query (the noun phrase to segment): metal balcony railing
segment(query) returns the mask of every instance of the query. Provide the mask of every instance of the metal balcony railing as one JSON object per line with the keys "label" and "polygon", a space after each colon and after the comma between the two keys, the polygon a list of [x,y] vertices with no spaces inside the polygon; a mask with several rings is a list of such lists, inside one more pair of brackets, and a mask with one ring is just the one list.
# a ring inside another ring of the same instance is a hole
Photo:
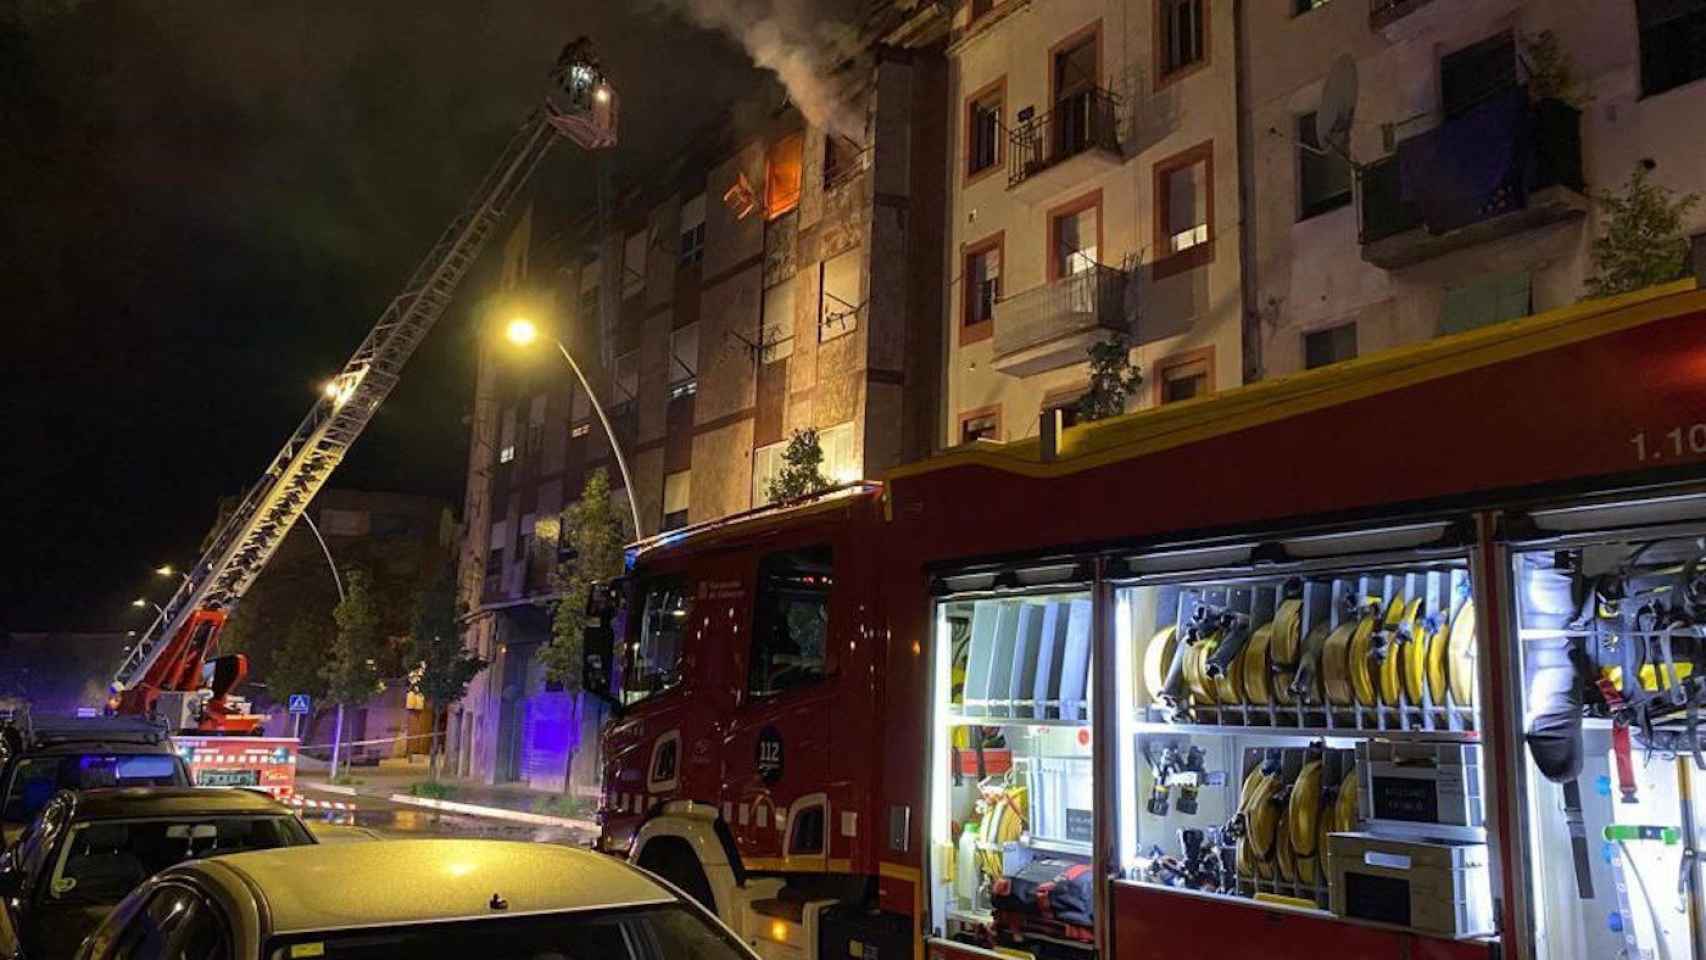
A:
{"label": "metal balcony railing", "polygon": [[[1514,151],[1504,180],[1513,194],[1507,203],[1490,207],[1484,221],[1527,206],[1530,197],[1541,190],[1562,186],[1578,192],[1583,191],[1582,152],[1579,111],[1558,100],[1541,100],[1527,110],[1528,135],[1519,142],[1523,144]],[[1365,165],[1357,174],[1360,200],[1360,242],[1365,245],[1428,225],[1414,184],[1407,197],[1397,153]],[[1448,232],[1433,226],[1434,232]]]}
{"label": "metal balcony railing", "polygon": [[1028,119],[1010,130],[1008,158],[1009,188],[1058,163],[1094,149],[1099,149],[1118,154],[1120,150],[1117,132],[1118,98],[1110,92],[1099,88],[1091,88],[1062,97],[1056,102],[1054,110]]}
{"label": "metal balcony railing", "polygon": [[1075,334],[1098,329],[1117,330],[1126,328],[1123,306],[1127,276],[1123,271],[1099,264],[1091,264],[1089,268],[998,301],[994,310],[994,354],[998,359]]}

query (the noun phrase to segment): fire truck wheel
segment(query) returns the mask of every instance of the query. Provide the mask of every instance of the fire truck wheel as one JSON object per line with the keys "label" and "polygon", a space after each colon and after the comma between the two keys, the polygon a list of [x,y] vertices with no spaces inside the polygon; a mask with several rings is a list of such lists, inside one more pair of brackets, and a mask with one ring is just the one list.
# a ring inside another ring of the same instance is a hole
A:
{"label": "fire truck wheel", "polygon": [[708,878],[689,845],[678,838],[661,837],[651,841],[642,849],[637,862],[639,866],[657,874],[683,891],[713,914],[717,914],[717,908]]}

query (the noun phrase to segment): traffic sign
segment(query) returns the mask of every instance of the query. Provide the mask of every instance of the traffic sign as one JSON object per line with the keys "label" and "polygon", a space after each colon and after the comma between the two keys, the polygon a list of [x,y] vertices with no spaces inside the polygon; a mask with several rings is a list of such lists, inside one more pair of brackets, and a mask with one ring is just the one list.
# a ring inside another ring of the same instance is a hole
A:
{"label": "traffic sign", "polygon": [[293,714],[311,714],[311,700],[308,694],[291,694],[288,699],[288,713]]}

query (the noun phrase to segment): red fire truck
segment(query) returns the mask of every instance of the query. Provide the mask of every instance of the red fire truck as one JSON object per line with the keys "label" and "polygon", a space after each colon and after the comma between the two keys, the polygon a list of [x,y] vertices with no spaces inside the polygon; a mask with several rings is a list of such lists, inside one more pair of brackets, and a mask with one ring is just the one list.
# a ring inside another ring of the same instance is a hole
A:
{"label": "red fire truck", "polygon": [[[602,848],[657,870],[709,904],[768,957],[978,957],[1551,958],[1698,957],[1706,946],[1699,860],[1706,765],[1695,729],[1706,648],[1706,295],[1689,282],[1591,303],[1060,433],[1056,442],[979,443],[810,500],[672,533],[634,547],[611,668],[587,674],[620,705],[606,732]],[[612,651],[589,638],[589,667],[604,667]]]}

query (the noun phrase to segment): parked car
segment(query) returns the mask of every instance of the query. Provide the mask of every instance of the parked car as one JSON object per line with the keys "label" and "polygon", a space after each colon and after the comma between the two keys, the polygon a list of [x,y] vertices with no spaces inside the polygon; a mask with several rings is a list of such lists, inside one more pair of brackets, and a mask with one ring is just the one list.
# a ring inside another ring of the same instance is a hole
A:
{"label": "parked car", "polygon": [[460,958],[582,960],[757,960],[757,956],[718,920],[677,889],[627,863],[586,850],[548,844],[484,840],[423,839],[343,844],[236,854],[180,864],[151,879],[122,902],[77,954],[85,960],[164,956],[214,960],[270,960],[277,957],[352,960]]}
{"label": "parked car", "polygon": [[40,718],[0,727],[0,847],[8,847],[58,791],[127,786],[189,786],[192,782],[187,768],[160,727],[142,721],[117,718]]}
{"label": "parked car", "polygon": [[115,905],[150,876],[183,860],[230,852],[314,844],[313,837],[291,810],[269,797],[250,791],[210,788],[167,787],[63,791],[56,795],[29,826],[16,846],[0,857],[0,957],[42,960],[69,956]]}

